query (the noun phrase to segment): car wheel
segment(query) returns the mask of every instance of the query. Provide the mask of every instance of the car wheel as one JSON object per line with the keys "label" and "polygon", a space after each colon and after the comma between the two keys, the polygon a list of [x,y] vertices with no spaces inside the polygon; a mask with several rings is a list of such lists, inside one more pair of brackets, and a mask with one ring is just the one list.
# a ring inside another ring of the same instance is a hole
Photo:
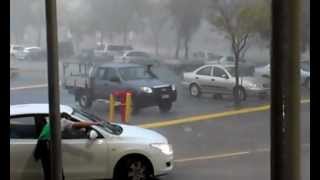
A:
{"label": "car wheel", "polygon": [[310,89],[310,79],[308,79],[310,78],[306,79],[305,83],[305,87],[308,89]]}
{"label": "car wheel", "polygon": [[201,91],[200,87],[196,84],[191,84],[190,88],[189,89],[190,95],[195,97],[199,97],[201,95]]}
{"label": "car wheel", "polygon": [[170,111],[172,106],[172,103],[170,102],[166,102],[164,103],[160,103],[158,106],[161,113],[166,113]]}
{"label": "car wheel", "polygon": [[136,157],[131,158],[127,159],[117,171],[115,175],[115,180],[148,180],[151,175],[151,169],[147,162],[142,158]]}
{"label": "car wheel", "polygon": [[241,101],[245,101],[247,97],[245,90],[243,87],[235,87],[233,91],[233,95],[235,99],[237,94],[235,93],[238,93],[239,100]]}
{"label": "car wheel", "polygon": [[85,108],[89,108],[91,106],[92,102],[91,98],[85,93],[81,93],[79,99],[78,98],[78,102],[80,106],[80,107]]}

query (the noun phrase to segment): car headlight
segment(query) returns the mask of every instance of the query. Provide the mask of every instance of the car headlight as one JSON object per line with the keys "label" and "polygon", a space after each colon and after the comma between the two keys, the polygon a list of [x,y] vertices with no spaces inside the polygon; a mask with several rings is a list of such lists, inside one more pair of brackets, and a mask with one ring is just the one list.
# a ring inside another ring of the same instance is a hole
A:
{"label": "car headlight", "polygon": [[175,91],[176,89],[175,85],[173,84],[171,85],[172,91]]}
{"label": "car headlight", "polygon": [[157,149],[159,150],[166,155],[172,155],[173,153],[172,146],[169,144],[161,143],[157,143],[155,144],[151,144],[152,147]]}
{"label": "car headlight", "polygon": [[141,87],[141,90],[146,93],[152,93],[153,92],[151,88],[149,87]]}
{"label": "car headlight", "polygon": [[249,88],[259,88],[258,84],[253,83],[249,83],[247,84]]}

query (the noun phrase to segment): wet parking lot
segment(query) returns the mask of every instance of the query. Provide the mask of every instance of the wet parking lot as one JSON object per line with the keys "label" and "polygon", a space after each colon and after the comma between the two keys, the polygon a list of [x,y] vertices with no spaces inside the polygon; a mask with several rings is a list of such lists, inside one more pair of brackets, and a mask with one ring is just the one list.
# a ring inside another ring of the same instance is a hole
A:
{"label": "wet parking lot", "polygon": [[[173,105],[172,110],[168,113],[160,113],[157,107],[146,108],[142,110],[138,114],[131,117],[129,124],[140,125],[156,130],[168,138],[169,142],[173,144],[175,156],[175,167],[172,173],[159,179],[227,179],[270,179],[269,174],[270,168],[269,156],[270,130],[270,114],[268,110],[269,98],[262,100],[255,97],[250,97],[242,103],[241,109],[246,110],[246,114],[233,108],[232,96],[226,96],[221,99],[216,99],[209,95],[206,95],[199,98],[191,97],[186,89],[180,86],[181,78],[165,66],[154,67],[155,72],[159,77],[163,81],[176,84],[178,93],[178,99]],[[37,62],[33,68],[27,69],[23,68],[23,63],[17,65],[21,72],[11,79],[10,104],[37,103],[48,103],[48,90],[46,84],[46,75],[45,64]],[[303,179],[310,179],[309,172],[310,153],[309,149],[310,109],[308,98],[308,93],[305,88],[301,88],[302,95],[301,114],[301,148],[303,168]],[[95,102],[90,109],[87,110],[103,118],[108,116],[108,105],[104,102]],[[67,92],[63,87],[60,87],[60,99],[62,104],[77,106],[72,95]],[[118,114],[116,122],[120,122]]]}

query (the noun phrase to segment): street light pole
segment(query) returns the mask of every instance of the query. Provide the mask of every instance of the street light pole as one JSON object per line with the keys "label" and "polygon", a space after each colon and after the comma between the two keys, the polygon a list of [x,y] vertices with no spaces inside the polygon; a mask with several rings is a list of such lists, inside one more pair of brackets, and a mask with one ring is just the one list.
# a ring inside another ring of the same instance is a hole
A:
{"label": "street light pole", "polygon": [[50,148],[51,166],[51,180],[62,180],[62,167],[61,144],[61,135],[60,113],[59,77],[58,51],[58,44],[57,21],[56,4],[56,0],[46,0],[45,3],[46,12],[47,48],[48,60],[47,64],[48,74],[48,84],[49,106],[49,111],[51,134],[51,144]]}
{"label": "street light pole", "polygon": [[300,70],[299,66],[300,42],[300,30],[299,25],[300,19],[300,0],[272,0],[272,31],[271,64],[271,148],[271,180],[300,180],[300,95]]}

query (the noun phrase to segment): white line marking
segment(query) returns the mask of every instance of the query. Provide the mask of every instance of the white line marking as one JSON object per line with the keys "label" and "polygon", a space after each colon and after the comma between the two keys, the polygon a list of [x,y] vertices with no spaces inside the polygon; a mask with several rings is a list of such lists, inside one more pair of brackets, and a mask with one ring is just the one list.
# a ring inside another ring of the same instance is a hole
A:
{"label": "white line marking", "polygon": [[[189,158],[185,158],[173,160],[175,161],[173,162],[180,163],[192,161],[208,160],[212,159],[229,158],[227,157],[241,156],[250,154],[254,153],[263,152],[270,152],[270,148],[258,148],[258,149],[251,151],[246,151],[230,153],[220,154],[217,155],[201,156]],[[301,146],[304,148],[306,148],[310,147],[310,144],[302,144]]]}
{"label": "white line marking", "polygon": [[38,84],[36,85],[32,85],[26,86],[16,87],[10,88],[10,91],[19,90],[29,89],[38,88],[48,87],[48,84]]}
{"label": "white line marking", "polygon": [[[41,88],[48,87],[48,84],[37,84],[33,85],[23,86],[10,88],[10,91],[19,90],[30,89],[37,88]],[[59,85],[60,86],[63,84],[60,82]]]}
{"label": "white line marking", "polygon": [[207,160],[211,159],[224,158],[230,157],[243,155],[250,154],[250,152],[245,151],[243,152],[239,152],[231,153],[223,154],[208,156],[203,156],[191,158],[187,158],[174,160],[174,162],[185,162],[199,160]]}

